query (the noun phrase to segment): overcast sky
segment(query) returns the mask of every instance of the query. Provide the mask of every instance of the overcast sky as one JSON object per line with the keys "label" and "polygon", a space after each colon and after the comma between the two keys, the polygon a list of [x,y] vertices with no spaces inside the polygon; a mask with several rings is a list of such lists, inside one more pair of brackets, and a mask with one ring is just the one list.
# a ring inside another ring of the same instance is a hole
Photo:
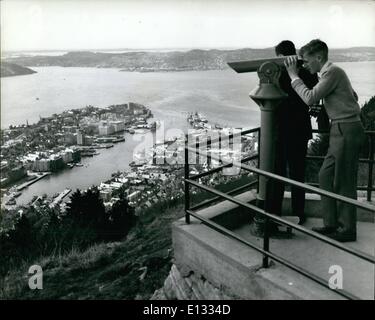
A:
{"label": "overcast sky", "polygon": [[375,1],[357,1],[343,0],[339,1],[255,0],[229,0],[225,1],[203,0],[177,0],[173,1],[161,0],[154,1],[140,0],[28,0],[1,0],[1,43],[3,51],[16,50],[58,50],[146,48],[229,48],[250,47],[254,48],[275,46],[281,40],[290,39],[299,47],[314,38],[319,38],[327,42],[330,47],[375,46]]}

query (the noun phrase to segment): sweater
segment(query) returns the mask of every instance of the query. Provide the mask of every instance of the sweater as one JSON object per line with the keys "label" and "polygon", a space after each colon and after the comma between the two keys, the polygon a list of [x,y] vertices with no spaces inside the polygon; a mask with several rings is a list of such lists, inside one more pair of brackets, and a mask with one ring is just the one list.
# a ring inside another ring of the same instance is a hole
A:
{"label": "sweater", "polygon": [[330,62],[322,73],[317,85],[310,89],[305,85],[301,79],[297,78],[292,81],[292,87],[307,105],[312,105],[317,103],[322,99],[328,115],[332,122],[349,122],[360,121],[360,108],[349,80],[344,70],[337,66],[331,63]]}

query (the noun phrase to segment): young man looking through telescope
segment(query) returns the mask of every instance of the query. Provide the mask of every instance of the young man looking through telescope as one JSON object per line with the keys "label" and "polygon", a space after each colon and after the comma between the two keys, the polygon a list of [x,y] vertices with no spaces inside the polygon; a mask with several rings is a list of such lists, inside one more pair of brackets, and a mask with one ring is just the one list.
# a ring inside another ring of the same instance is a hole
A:
{"label": "young man looking through telescope", "polygon": [[[359,152],[364,136],[364,130],[360,118],[360,108],[350,82],[344,70],[328,61],[328,46],[322,41],[316,38],[301,48],[300,53],[303,59],[303,65],[311,74],[318,73],[320,80],[312,89],[308,88],[298,76],[297,57],[287,57],[285,64],[291,80],[291,86],[307,105],[318,103],[322,98],[328,115],[331,121],[329,148],[319,173],[319,183],[321,188],[353,199],[357,199],[357,179]],[[313,228],[313,230],[341,242],[356,241],[356,210],[355,206],[322,196],[322,209],[324,226],[320,228]]]}

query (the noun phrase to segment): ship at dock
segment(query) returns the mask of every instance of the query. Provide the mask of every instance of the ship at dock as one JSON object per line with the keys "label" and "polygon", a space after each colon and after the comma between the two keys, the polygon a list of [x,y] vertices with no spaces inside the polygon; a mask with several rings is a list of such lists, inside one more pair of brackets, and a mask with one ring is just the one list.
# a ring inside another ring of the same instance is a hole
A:
{"label": "ship at dock", "polygon": [[121,135],[114,135],[112,136],[107,136],[97,137],[94,141],[97,145],[96,144],[96,148],[106,148],[113,147],[113,144],[111,143],[116,143],[125,141],[125,137]]}
{"label": "ship at dock", "polygon": [[212,127],[208,122],[207,118],[202,114],[197,112],[193,112],[195,113],[188,113],[187,120],[194,129],[211,129]]}
{"label": "ship at dock", "polygon": [[151,123],[147,123],[145,120],[141,120],[124,130],[132,134],[143,134],[149,131],[153,132],[160,127],[161,123],[159,120],[156,120]]}

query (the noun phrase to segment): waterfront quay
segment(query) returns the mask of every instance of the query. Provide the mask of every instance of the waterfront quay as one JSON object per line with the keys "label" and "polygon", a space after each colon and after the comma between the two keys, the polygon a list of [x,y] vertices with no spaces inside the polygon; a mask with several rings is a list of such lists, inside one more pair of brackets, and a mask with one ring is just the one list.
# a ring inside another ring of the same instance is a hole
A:
{"label": "waterfront quay", "polygon": [[16,189],[17,191],[21,191],[34,183],[38,181],[51,174],[50,172],[40,173],[36,173],[30,172],[32,173],[28,173],[28,176],[32,178],[30,181],[28,181],[17,186]]}

